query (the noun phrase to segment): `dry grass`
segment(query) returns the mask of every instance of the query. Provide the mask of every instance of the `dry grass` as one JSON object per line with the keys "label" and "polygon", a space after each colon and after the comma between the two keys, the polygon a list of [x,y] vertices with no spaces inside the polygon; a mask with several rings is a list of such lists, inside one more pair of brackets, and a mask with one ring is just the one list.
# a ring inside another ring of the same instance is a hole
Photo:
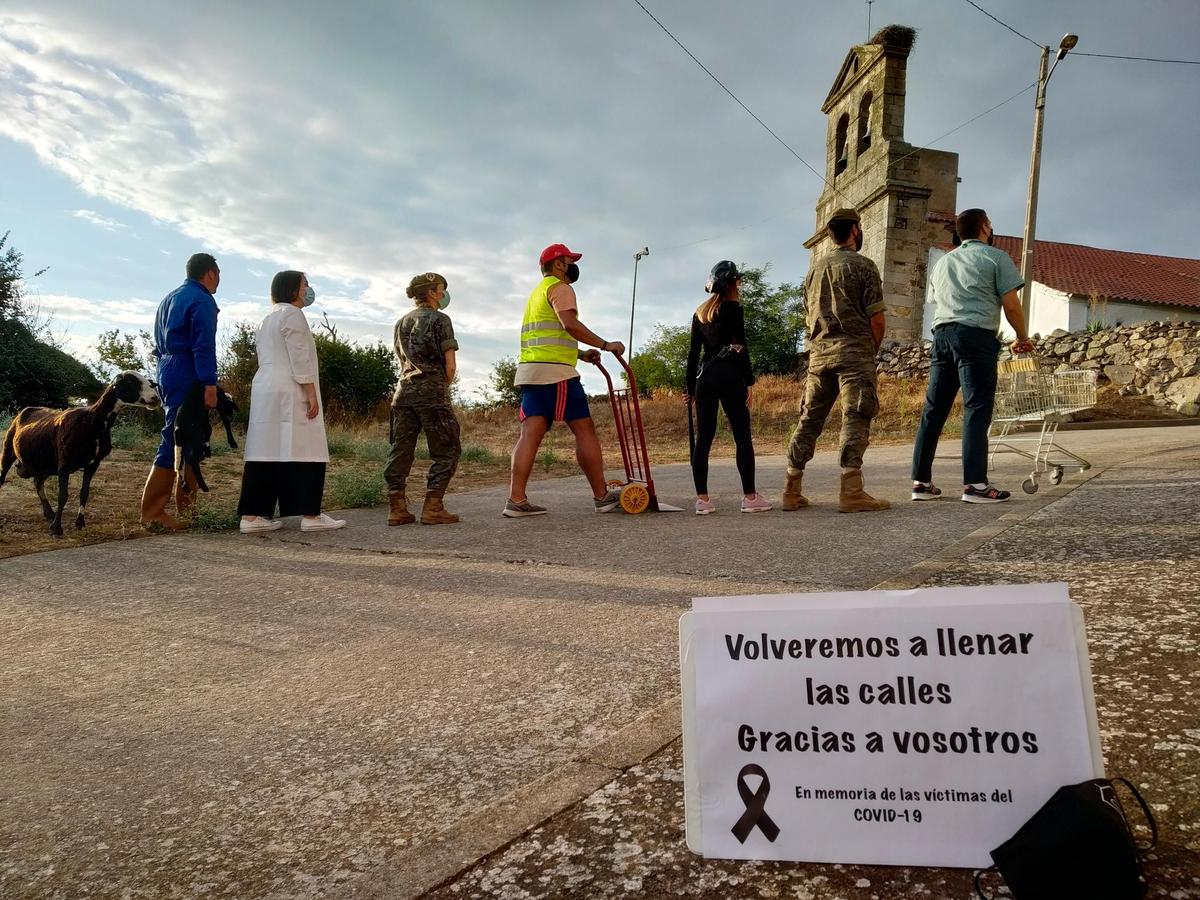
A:
{"label": "dry grass", "polygon": [[[79,532],[69,525],[63,539],[49,536],[31,482],[14,477],[0,490],[0,558],[38,551],[144,536],[148,532],[137,522],[140,493],[158,438],[123,421],[113,430],[116,448],[101,466],[93,482],[87,527]],[[382,470],[388,447],[386,422],[376,422],[354,428],[329,427],[331,458],[326,485],[326,504],[330,509],[371,504],[383,498]],[[450,491],[461,491],[507,483],[509,454],[517,433],[516,414],[510,409],[461,411],[464,452]],[[802,385],[790,379],[763,377],[756,385],[752,404],[756,451],[761,455],[783,454],[797,417]],[[220,531],[235,526],[242,465],[241,453],[214,441],[215,456],[206,463],[205,474],[212,491],[202,498],[196,528]],[[666,393],[641,402],[652,464],[688,461],[687,411],[678,394]],[[872,440],[876,445],[912,441],[924,396],[924,382],[880,379],[881,414],[874,422]],[[572,436],[561,423],[546,436],[533,477],[537,479],[577,474]],[[1103,388],[1098,406],[1081,417],[1097,419],[1165,418],[1173,415],[1139,398],[1119,398],[1111,388]],[[620,461],[609,403],[593,402],[592,409],[605,451],[609,472],[619,471]],[[413,495],[421,494],[429,457],[422,446],[408,486]],[[733,444],[722,415],[712,455],[732,456]],[[835,447],[841,415],[835,407],[819,446]],[[956,434],[962,423],[957,405],[946,430]],[[72,476],[72,499],[67,508],[73,514],[79,475]],[[47,481],[48,496],[56,496],[56,482]]]}

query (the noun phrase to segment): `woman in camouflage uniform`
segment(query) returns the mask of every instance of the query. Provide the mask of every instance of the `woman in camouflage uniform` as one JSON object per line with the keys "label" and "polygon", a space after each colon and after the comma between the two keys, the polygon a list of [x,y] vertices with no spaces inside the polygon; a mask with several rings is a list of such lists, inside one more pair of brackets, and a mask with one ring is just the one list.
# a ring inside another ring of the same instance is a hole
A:
{"label": "woman in camouflage uniform", "polygon": [[417,307],[399,320],[394,331],[394,350],[400,362],[400,374],[391,409],[391,447],[384,474],[389,493],[389,525],[410,524],[417,518],[407,510],[406,482],[412,466],[418,434],[425,432],[431,459],[421,523],[433,525],[457,523],[460,517],[444,510],[443,497],[457,466],[461,451],[460,426],[451,405],[450,386],[455,376],[457,343],[450,318],[443,312],[450,300],[446,279],[437,273],[429,272],[414,277],[405,292]]}

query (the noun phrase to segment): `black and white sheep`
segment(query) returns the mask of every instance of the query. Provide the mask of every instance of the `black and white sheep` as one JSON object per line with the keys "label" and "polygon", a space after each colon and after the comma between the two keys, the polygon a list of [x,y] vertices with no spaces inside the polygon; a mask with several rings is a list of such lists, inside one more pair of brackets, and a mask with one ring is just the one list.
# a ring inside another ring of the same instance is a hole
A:
{"label": "black and white sheep", "polygon": [[[204,405],[205,386],[197,382],[189,392],[176,416],[173,432],[175,447],[175,468],[180,489],[186,494],[192,490],[184,471],[190,469],[200,490],[207,493],[209,489],[200,470],[202,461],[212,456],[210,443],[212,432],[211,412]],[[232,418],[238,408],[228,393],[218,386],[216,412],[224,427],[229,447],[237,449],[237,444],[232,431]]]}
{"label": "black and white sheep", "polygon": [[[0,462],[0,486],[13,465],[18,476],[32,479],[51,533],[56,536],[63,535],[62,516],[68,493],[69,474],[83,469],[76,528],[82,529],[92,479],[100,463],[112,451],[111,430],[118,410],[123,406],[159,407],[160,400],[154,384],[140,374],[124,371],[106,388],[95,402],[87,406],[61,410],[38,407],[27,407],[21,410],[12,421],[5,435]],[[53,509],[45,497],[44,482],[50,476],[58,476],[57,510]]]}

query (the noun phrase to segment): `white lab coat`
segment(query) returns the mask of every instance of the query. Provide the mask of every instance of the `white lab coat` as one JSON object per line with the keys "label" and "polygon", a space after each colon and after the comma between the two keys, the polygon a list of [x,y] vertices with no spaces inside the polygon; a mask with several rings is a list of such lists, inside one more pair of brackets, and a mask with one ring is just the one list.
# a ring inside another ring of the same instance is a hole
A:
{"label": "white lab coat", "polygon": [[317,417],[308,420],[305,392],[301,385],[310,382],[315,385],[320,404],[320,388],[316,347],[308,322],[300,308],[283,303],[275,304],[258,329],[256,340],[259,367],[253,379],[244,460],[249,461],[290,462],[329,462],[328,446],[323,418],[323,406]]}

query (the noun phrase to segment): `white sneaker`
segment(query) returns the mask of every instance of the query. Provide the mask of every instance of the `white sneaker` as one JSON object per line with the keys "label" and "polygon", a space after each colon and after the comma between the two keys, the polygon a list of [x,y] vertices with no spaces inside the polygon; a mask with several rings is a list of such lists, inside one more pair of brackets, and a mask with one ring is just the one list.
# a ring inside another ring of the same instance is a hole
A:
{"label": "white sneaker", "polygon": [[347,523],[343,520],[334,519],[324,513],[322,513],[314,519],[302,517],[300,527],[302,531],[321,531],[336,530],[345,527]]}
{"label": "white sneaker", "polygon": [[281,529],[283,524],[282,520],[270,519],[262,517],[241,517],[239,525],[239,531],[244,534],[273,531]]}

